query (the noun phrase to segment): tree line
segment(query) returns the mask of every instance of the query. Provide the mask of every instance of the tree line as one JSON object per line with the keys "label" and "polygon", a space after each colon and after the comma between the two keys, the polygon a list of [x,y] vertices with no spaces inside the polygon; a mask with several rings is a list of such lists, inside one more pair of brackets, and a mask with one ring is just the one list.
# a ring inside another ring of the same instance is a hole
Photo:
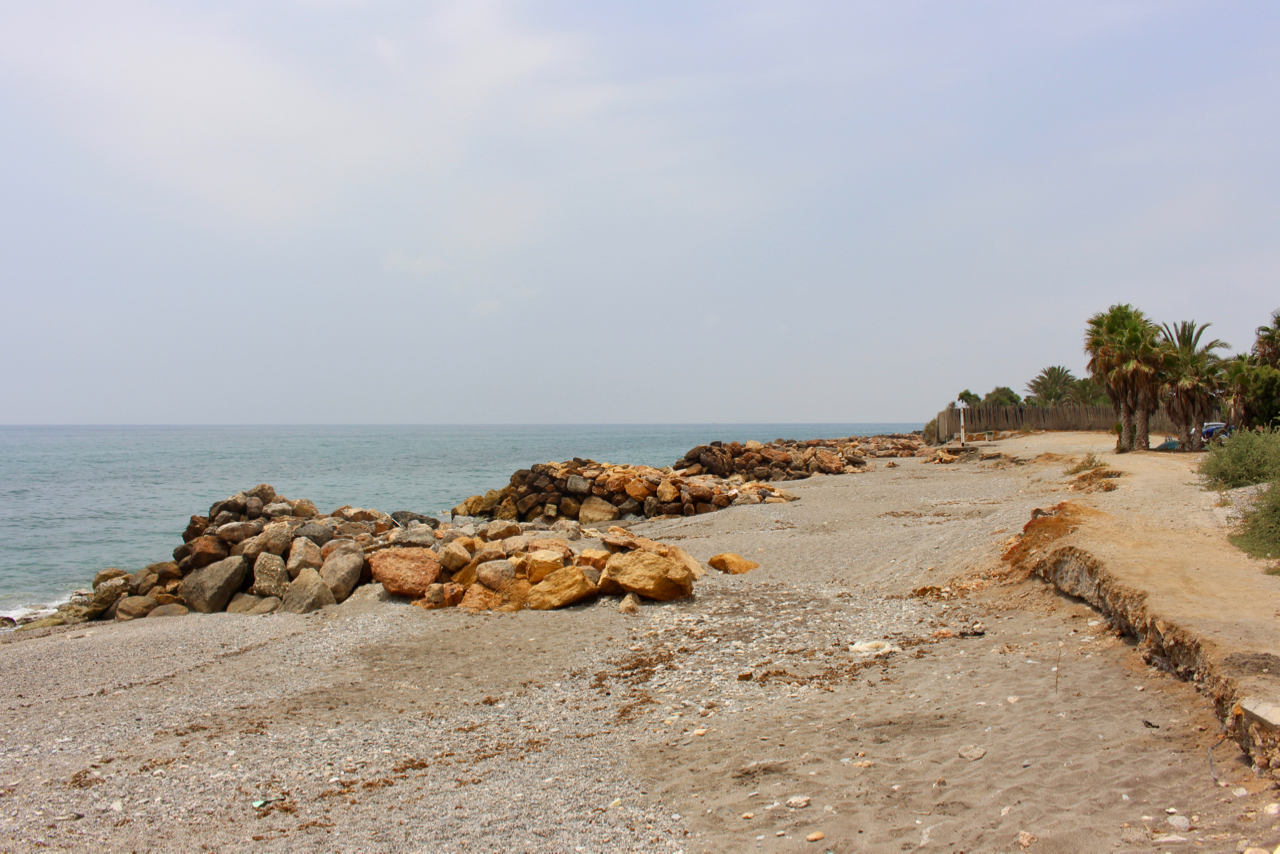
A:
{"label": "tree line", "polygon": [[1200,449],[1203,424],[1218,417],[1237,428],[1264,427],[1280,422],[1280,308],[1271,313],[1270,323],[1257,327],[1251,351],[1228,357],[1219,354],[1231,347],[1220,339],[1204,340],[1209,325],[1188,321],[1159,325],[1131,304],[1117,304],[1088,318],[1083,347],[1088,359],[1088,376],[1076,377],[1064,366],[1048,366],[1026,385],[1025,399],[1008,387],[998,386],[982,398],[966,389],[957,398],[969,405],[1113,405],[1120,421],[1119,452],[1149,448],[1149,418],[1162,407],[1179,430],[1181,449]]}

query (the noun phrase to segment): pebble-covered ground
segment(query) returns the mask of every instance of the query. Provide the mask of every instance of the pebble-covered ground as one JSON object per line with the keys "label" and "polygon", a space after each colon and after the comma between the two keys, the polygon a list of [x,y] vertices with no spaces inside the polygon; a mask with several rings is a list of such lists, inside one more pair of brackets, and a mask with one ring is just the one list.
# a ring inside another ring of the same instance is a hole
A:
{"label": "pebble-covered ground", "polygon": [[1142,666],[1138,655],[1082,605],[1061,600],[1033,582],[960,597],[948,579],[989,562],[1036,506],[1063,500],[1061,466],[925,466],[906,460],[896,468],[796,483],[803,500],[639,526],[640,533],[678,543],[700,559],[730,549],[763,564],[746,576],[707,576],[694,599],[618,614],[611,599],[562,611],[473,616],[364,599],[318,615],[206,616],[81,626],[0,645],[0,850],[489,851],[847,851],[925,849],[984,851],[1160,851],[1176,845],[1235,851],[1243,841],[1276,845],[1274,791],[1241,766],[1233,744],[1215,749],[1217,784],[1206,763],[1216,723],[1192,688]]}

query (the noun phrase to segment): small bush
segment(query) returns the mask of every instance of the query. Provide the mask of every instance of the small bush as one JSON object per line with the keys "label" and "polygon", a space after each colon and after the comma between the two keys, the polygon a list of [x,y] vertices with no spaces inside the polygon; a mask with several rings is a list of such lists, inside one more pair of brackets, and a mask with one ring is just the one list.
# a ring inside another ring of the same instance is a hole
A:
{"label": "small bush", "polygon": [[937,425],[937,419],[935,418],[928,422],[923,429],[923,437],[926,444],[931,445],[938,444]]}
{"label": "small bush", "polygon": [[1241,431],[1228,438],[1221,444],[1211,446],[1200,466],[1200,473],[1213,487],[1231,489],[1280,479],[1280,430],[1269,429],[1258,431]]}
{"label": "small bush", "polygon": [[1233,543],[1254,557],[1259,558],[1280,557],[1280,489],[1274,481],[1258,496],[1252,510],[1246,514],[1237,533],[1231,537]]}
{"label": "small bush", "polygon": [[1063,473],[1069,476],[1076,475],[1085,472],[1107,467],[1108,463],[1101,460],[1091,451],[1077,464],[1066,469]]}

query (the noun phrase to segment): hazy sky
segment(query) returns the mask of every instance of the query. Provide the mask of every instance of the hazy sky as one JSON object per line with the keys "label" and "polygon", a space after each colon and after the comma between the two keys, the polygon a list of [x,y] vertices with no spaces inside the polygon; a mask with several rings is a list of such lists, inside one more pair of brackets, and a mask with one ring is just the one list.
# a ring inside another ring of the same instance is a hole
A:
{"label": "hazy sky", "polygon": [[167,2],[11,0],[0,5],[0,423],[924,422],[962,388],[1021,387],[1046,364],[1081,369],[1084,319],[1114,302],[1133,302],[1159,320],[1197,319],[1242,351],[1280,300],[1280,9],[1274,2],[741,2],[621,3],[346,0]]}

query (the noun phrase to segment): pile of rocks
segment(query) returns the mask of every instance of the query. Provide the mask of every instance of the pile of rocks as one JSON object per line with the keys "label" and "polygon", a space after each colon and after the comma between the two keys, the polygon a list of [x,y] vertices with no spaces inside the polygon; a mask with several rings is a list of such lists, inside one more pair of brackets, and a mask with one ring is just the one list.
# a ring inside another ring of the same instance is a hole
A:
{"label": "pile of rocks", "polygon": [[585,459],[539,464],[513,474],[508,486],[470,497],[452,509],[453,516],[482,517],[518,521],[573,519],[587,526],[630,516],[657,518],[703,514],[736,505],[792,501],[795,497],[770,483],[802,479],[818,474],[856,473],[870,470],[869,458],[914,456],[925,443],[919,434],[898,434],[885,436],[795,441],[713,443],[694,447],[670,468],[608,464]]}
{"label": "pile of rocks", "polygon": [[868,470],[868,458],[913,457],[925,444],[922,434],[896,434],[883,436],[795,441],[779,439],[767,445],[756,441],[723,443],[717,442],[693,448],[674,464],[673,469],[687,476],[699,475],[705,472],[721,478],[731,478],[735,475],[760,481],[774,481],[803,479],[818,474],[854,473]]}
{"label": "pile of rocks", "polygon": [[460,607],[503,611],[558,608],[600,595],[631,596],[621,607],[634,610],[640,597],[663,601],[689,596],[704,568],[683,549],[632,535],[618,527],[601,534],[572,520],[517,522],[511,520],[450,522],[406,511],[391,513],[346,506],[322,516],[308,500],[288,501],[264,484],[212,505],[207,516],[192,516],[172,560],[150,565],[131,574],[115,567],[98,572],[92,588],[60,608],[59,613],[27,625],[41,627],[95,619],[126,620],[219,611],[259,615],[276,611],[306,613],[349,599],[361,585],[381,585],[369,594],[406,597],[422,608]]}

